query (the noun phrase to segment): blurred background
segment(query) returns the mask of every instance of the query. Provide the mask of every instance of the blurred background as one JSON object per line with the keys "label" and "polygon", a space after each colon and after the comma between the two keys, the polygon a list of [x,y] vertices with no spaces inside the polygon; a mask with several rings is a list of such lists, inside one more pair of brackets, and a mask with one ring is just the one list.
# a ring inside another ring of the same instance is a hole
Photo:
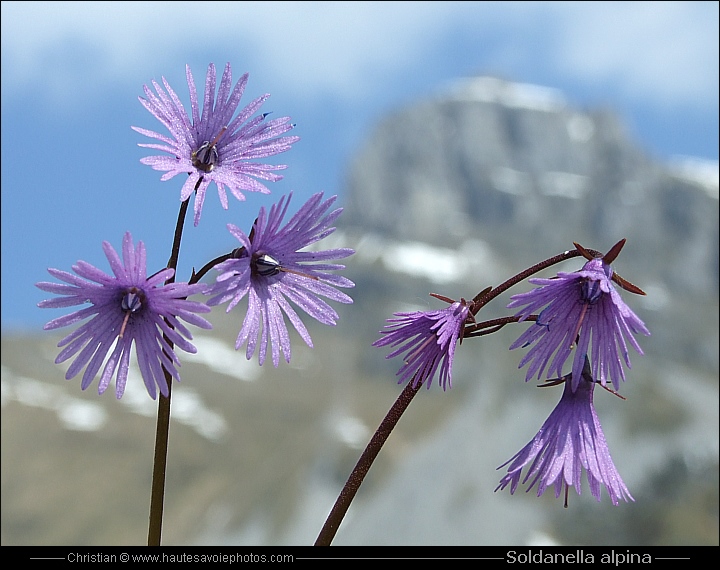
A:
{"label": "blurred background", "polygon": [[[324,247],[353,247],[345,274],[356,282],[353,305],[337,307],[341,319],[334,329],[305,320],[316,346],[309,350],[294,333],[292,363],[261,367],[233,348],[243,311],[212,312],[213,332],[197,331],[195,356],[181,355],[183,382],[174,390],[163,544],[311,545],[360,453],[401,390],[393,379],[400,364],[370,345],[392,312],[442,307],[429,293],[467,297],[579,242],[604,252],[622,237],[629,239],[614,268],[649,294],[623,297],[651,329],[621,391],[626,401],[600,391],[595,400],[613,459],[636,501],[616,506],[572,493],[568,510],[551,494],[493,492],[503,472],[495,470],[533,437],[560,397],[560,389],[537,390],[516,367],[524,352],[507,350],[524,325],[463,343],[457,354],[452,390],[423,390],[414,400],[367,476],[333,544],[593,545],[718,544],[718,4],[713,2],[622,3],[384,2],[205,2],[198,6],[177,2],[2,2],[2,545],[142,544],[146,542],[156,409],[135,370],[122,401],[64,380],[65,366],[52,364],[66,330],[44,333],[42,325],[62,313],[35,306],[48,296],[33,285],[48,278],[48,266],[67,270],[80,258],[109,271],[101,246],[103,239],[119,248],[125,230],[146,243],[151,273],[164,266],[169,256],[182,181],[160,182],[160,173],[140,164],[144,139],[129,126],[163,129],[137,100],[143,85],[165,77],[189,109],[185,63],[202,86],[208,62],[251,73],[244,103],[269,91],[263,110],[294,119],[301,142],[272,162],[290,165],[269,196],[253,195],[223,211],[211,185],[199,226],[186,225],[177,278],[236,246],[225,224],[249,228],[258,210],[293,190],[292,212],[315,191],[336,194],[344,212]],[[485,308],[485,319],[503,315],[510,294],[528,289],[525,283]]]}

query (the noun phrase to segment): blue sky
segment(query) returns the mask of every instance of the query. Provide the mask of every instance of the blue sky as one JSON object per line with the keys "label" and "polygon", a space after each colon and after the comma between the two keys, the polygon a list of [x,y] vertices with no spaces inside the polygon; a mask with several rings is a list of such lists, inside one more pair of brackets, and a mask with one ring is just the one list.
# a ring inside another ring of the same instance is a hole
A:
{"label": "blue sky", "polygon": [[160,124],[137,102],[144,84],[164,76],[187,104],[185,64],[191,65],[197,84],[202,85],[208,63],[232,63],[235,80],[248,71],[250,78],[244,102],[269,91],[263,110],[294,119],[301,141],[274,162],[289,164],[284,180],[271,186],[271,196],[250,195],[244,204],[231,199],[229,212],[222,209],[213,185],[208,193],[199,227],[187,223],[177,280],[187,280],[190,269],[236,246],[225,226],[229,222],[248,229],[261,205],[268,205],[293,190],[295,207],[313,192],[340,193],[347,160],[387,112],[437,92],[454,79],[475,74],[489,74],[560,89],[571,104],[580,108],[611,107],[622,116],[633,138],[650,155],[667,162],[678,156],[693,156],[718,163],[718,3],[470,2],[2,2],[2,331],[38,330],[57,313],[35,307],[47,295],[32,285],[48,278],[48,266],[67,270],[80,258],[110,271],[100,245],[105,239],[119,249],[125,230],[146,243],[150,273],[164,266],[169,255],[182,180],[160,181],[160,174],[138,161],[148,153],[136,145],[145,138],[131,130],[131,125],[162,131]]}

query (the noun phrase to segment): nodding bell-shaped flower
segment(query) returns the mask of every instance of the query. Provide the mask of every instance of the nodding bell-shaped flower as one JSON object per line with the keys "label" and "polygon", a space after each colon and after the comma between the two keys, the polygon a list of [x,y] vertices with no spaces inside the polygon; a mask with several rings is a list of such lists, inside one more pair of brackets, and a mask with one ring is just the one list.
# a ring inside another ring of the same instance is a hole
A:
{"label": "nodding bell-shaped flower", "polygon": [[[527,493],[537,484],[537,497],[541,496],[549,487],[554,487],[556,499],[565,490],[565,504],[567,508],[568,490],[572,486],[580,496],[582,472],[586,472],[591,494],[600,502],[603,485],[613,504],[618,505],[620,500],[628,501],[633,499],[613,463],[593,402],[593,394],[596,383],[591,376],[589,362],[586,357],[580,380],[575,390],[571,389],[570,373],[561,379],[564,389],[560,401],[532,440],[522,449],[497,469],[508,466],[507,473],[501,480],[495,491],[510,486],[510,494],[514,493],[520,483],[529,482]],[[526,472],[521,482],[521,471],[527,467]]]}
{"label": "nodding bell-shaped flower", "polygon": [[377,347],[386,346],[399,347],[385,357],[390,359],[405,352],[404,362],[397,373],[399,377],[398,384],[410,380],[414,388],[425,382],[428,390],[435,374],[439,369],[439,383],[444,390],[452,387],[452,368],[457,342],[461,340],[466,322],[473,318],[466,300],[455,301],[438,295],[432,295],[451,304],[442,310],[428,311],[402,312],[395,313],[395,317],[387,320],[388,324],[380,332],[383,336],[372,344]]}
{"label": "nodding bell-shaped flower", "polygon": [[545,371],[548,377],[563,377],[563,366],[574,350],[571,381],[571,389],[576,391],[581,378],[586,354],[590,359],[592,376],[603,385],[610,379],[617,391],[621,381],[626,380],[622,363],[631,368],[627,345],[631,345],[639,354],[644,354],[632,334],[650,334],[644,324],[624,302],[612,282],[629,291],[643,295],[642,290],[623,279],[614,272],[610,264],[617,257],[625,242],[624,238],[605,255],[595,255],[578,244],[576,248],[589,261],[577,272],[559,272],[554,279],[534,278],[529,282],[539,286],[531,291],[512,296],[508,308],[523,307],[516,315],[522,320],[535,313],[539,313],[535,321],[509,348],[531,347],[520,363],[519,368],[528,365],[526,381],[535,375],[539,380]]}

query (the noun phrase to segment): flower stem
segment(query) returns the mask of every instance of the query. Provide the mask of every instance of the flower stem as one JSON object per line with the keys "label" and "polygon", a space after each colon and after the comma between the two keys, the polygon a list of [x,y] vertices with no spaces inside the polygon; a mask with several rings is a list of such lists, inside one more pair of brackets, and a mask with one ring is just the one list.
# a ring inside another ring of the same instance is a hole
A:
{"label": "flower stem", "polygon": [[[519,322],[522,317],[516,316],[512,316],[508,317],[504,317],[481,322],[479,323],[468,325],[464,328],[463,334],[463,338],[469,338],[487,335],[498,331],[506,325],[506,324]],[[536,321],[538,316],[536,315],[529,315],[522,320],[525,321]]]}
{"label": "flower stem", "polygon": [[169,432],[171,382],[172,378],[165,370],[165,378],[168,385],[168,397],[159,396],[158,411],[154,457],[148,537],[148,546],[160,546],[161,540],[166,466]]}
{"label": "flower stem", "polygon": [[360,457],[338,497],[328,517],[315,542],[315,546],[329,546],[333,539],[342,521],[364,478],[388,437],[404,412],[421,387],[422,383],[413,386],[414,382],[410,381],[390,409],[381,423]]}
{"label": "flower stem", "polygon": [[[477,295],[473,300],[470,311],[474,315],[485,305],[511,287],[532,275],[548,267],[574,257],[581,255],[580,251],[575,250],[569,250],[538,263],[507,280],[497,287],[490,289],[485,289]],[[587,250],[593,253],[600,253],[593,250]]]}
{"label": "flower stem", "polygon": [[[330,545],[364,478],[399,419],[421,387],[422,383],[413,386],[414,382],[411,380],[390,409],[366,447],[341,491],[316,540],[315,546],[326,546]],[[502,283],[496,288],[487,288],[477,294],[469,307],[473,316],[485,305],[509,288],[530,276],[548,267],[582,254],[577,248],[574,250],[569,250],[536,264]],[[467,326],[463,336],[479,336],[497,331],[510,322],[518,322],[518,317],[506,317]],[[537,316],[533,315],[526,320],[534,320]]]}
{"label": "flower stem", "polygon": [[196,273],[193,269],[193,273],[188,283],[190,284],[194,284],[200,281],[201,278],[211,269],[217,265],[233,257],[233,252],[230,252],[214,259],[207,263]]}
{"label": "flower stem", "polygon": [[[160,393],[158,405],[158,412],[151,492],[148,539],[148,546],[160,546],[161,541],[165,480],[169,432],[170,410],[170,400],[172,385],[172,378],[169,372],[163,368],[165,379],[168,389],[167,398]],[[189,202],[189,198],[181,203],[176,226],[170,258],[168,262],[168,268],[177,269],[182,233]],[[175,274],[166,281],[167,285],[175,281]],[[165,340],[172,349],[173,343],[164,335]]]}

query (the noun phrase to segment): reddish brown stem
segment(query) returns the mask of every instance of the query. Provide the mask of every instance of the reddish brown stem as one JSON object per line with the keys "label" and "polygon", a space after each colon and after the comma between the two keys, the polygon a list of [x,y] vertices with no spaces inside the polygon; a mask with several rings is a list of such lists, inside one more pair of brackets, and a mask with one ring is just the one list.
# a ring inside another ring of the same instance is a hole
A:
{"label": "reddish brown stem", "polygon": [[333,539],[350,505],[372,464],[400,418],[414,397],[422,386],[421,382],[414,387],[414,379],[408,383],[386,415],[365,449],[347,480],[315,542],[315,546],[329,546]]}

